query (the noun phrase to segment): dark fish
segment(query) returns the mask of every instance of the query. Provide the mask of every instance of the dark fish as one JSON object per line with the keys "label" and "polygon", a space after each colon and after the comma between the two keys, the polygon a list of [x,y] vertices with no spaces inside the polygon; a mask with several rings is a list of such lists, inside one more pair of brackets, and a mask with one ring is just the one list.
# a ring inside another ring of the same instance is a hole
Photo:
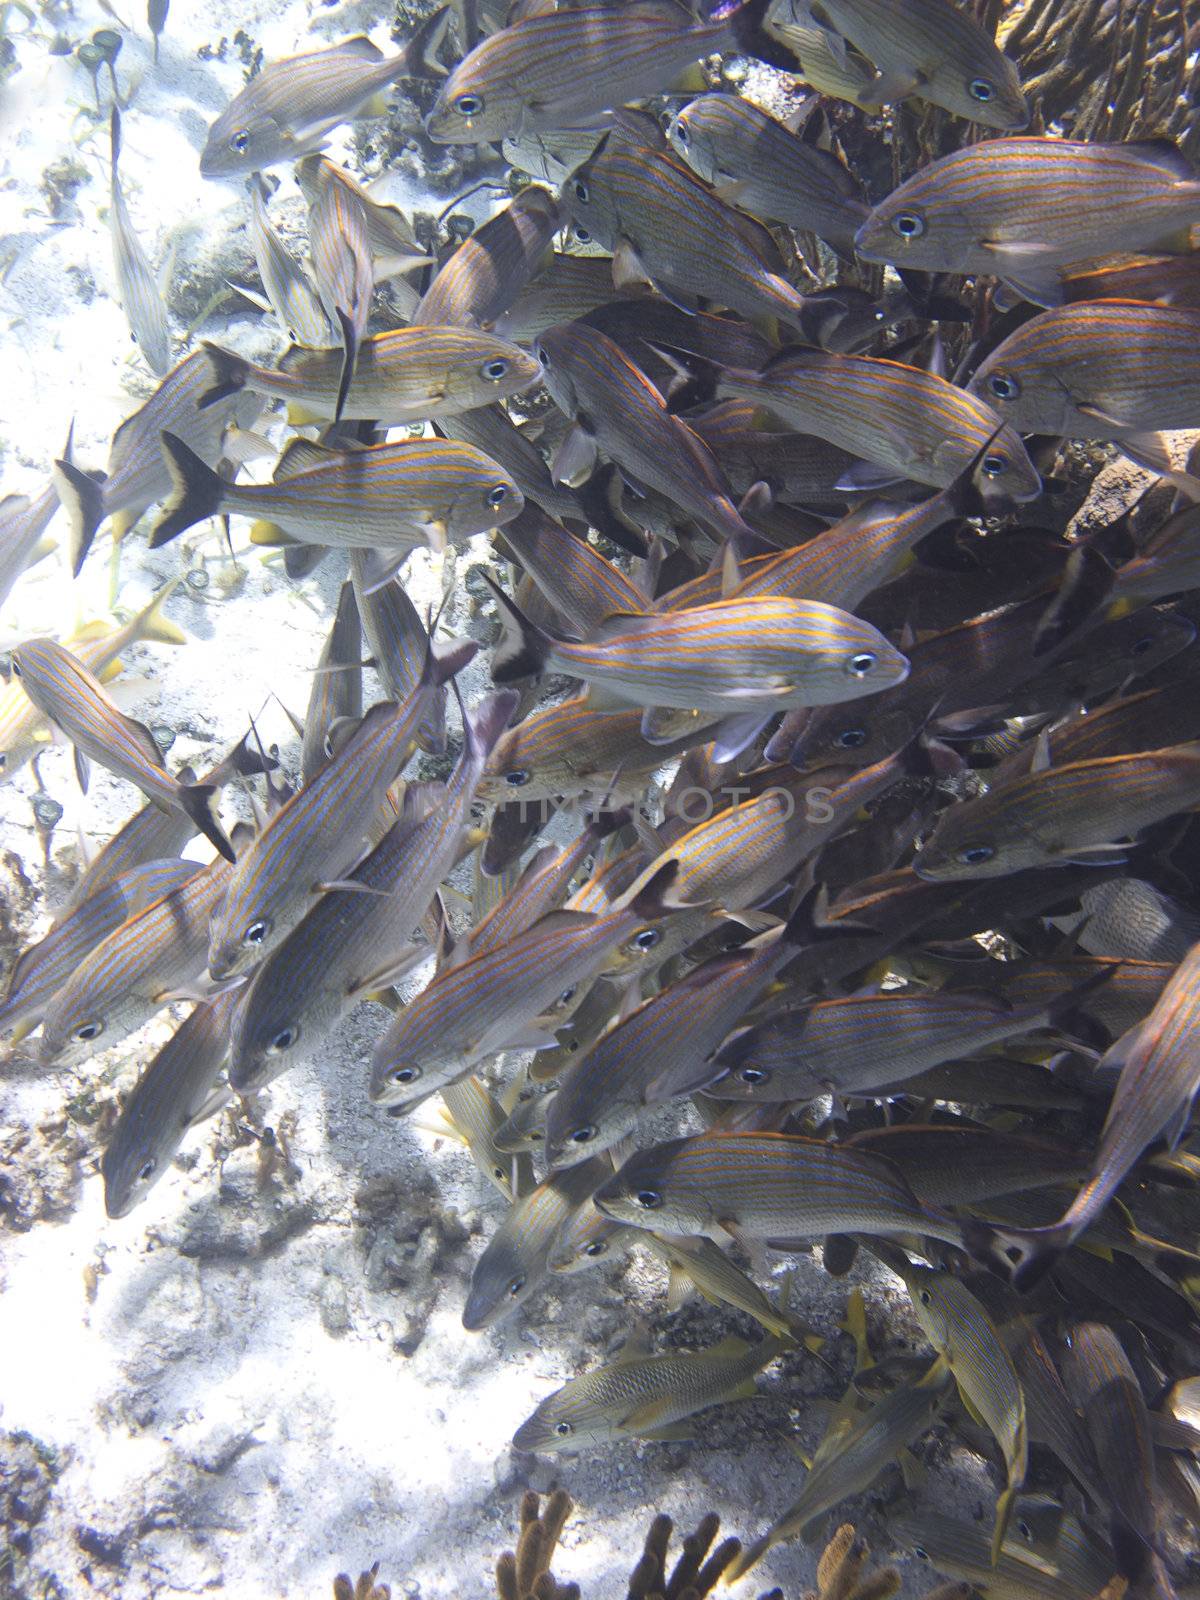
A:
{"label": "dark fish", "polygon": [[532,186],[521,191],[510,204],[462,240],[439,271],[416,308],[411,321],[420,324],[490,327],[506,312],[542,264],[560,224],[556,202],[546,190]]}

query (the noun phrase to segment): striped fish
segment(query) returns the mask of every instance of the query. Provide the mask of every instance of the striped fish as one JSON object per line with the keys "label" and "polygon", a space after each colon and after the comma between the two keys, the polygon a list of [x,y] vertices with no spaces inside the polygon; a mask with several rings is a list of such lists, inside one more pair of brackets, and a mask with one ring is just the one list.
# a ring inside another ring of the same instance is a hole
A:
{"label": "striped fish", "polygon": [[310,1059],[345,1013],[362,998],[389,985],[421,954],[412,937],[438,888],[461,854],[475,787],[494,742],[502,732],[515,700],[511,694],[498,694],[482,704],[468,720],[464,752],[444,792],[432,806],[411,787],[406,794],[403,814],[343,887],[324,894],[291,933],[277,944],[252,978],[234,1025],[229,1072],[231,1086],[241,1092],[260,1088],[297,1060]]}
{"label": "striped fish", "polygon": [[35,499],[23,494],[6,495],[0,501],[0,606],[4,605],[15,584],[28,568],[44,554],[43,536],[58,510],[60,502],[57,488],[53,478]]}
{"label": "striped fish", "polygon": [[306,272],[295,260],[271,224],[263,195],[255,184],[251,189],[251,215],[249,234],[259,273],[269,305],[283,331],[292,344],[318,348],[330,347],[338,343],[338,334]]}
{"label": "striped fish", "polygon": [[1200,802],[1200,742],[1136,754],[1097,758],[1056,767],[1042,767],[945,811],[913,864],[920,876],[932,879],[995,877],[1025,868],[1075,860],[1104,860],[1123,853],[1120,843],[1157,821]]}
{"label": "striped fish", "polygon": [[586,6],[527,17],[485,38],[458,64],[442,86],[425,126],[432,140],[450,144],[484,143],[547,129],[573,127],[607,109],[649,96],[669,87],[689,65],[708,55],[735,47],[736,16],[706,24],[697,24],[687,10],[667,0],[631,0],[620,7]]}
{"label": "striped fish", "polygon": [[217,981],[244,971],[275,948],[304,917],[325,882],[339,880],[363,856],[366,833],[377,817],[388,789],[409,758],[432,691],[463,668],[475,653],[474,645],[461,644],[439,660],[430,650],[420,684],[404,703],[381,702],[371,707],[349,739],[305,787],[285,802],[251,843],[238,865],[218,914],[213,917],[209,948],[209,971]]}
{"label": "striped fish", "polygon": [[[430,257],[421,250],[408,219],[398,206],[380,201],[353,179],[348,172],[321,154],[314,153],[303,157],[295,166],[295,179],[311,208],[329,188],[336,188],[358,203],[366,219],[369,246],[374,260],[374,275],[377,283],[413,269],[430,265]],[[411,306],[415,307],[418,296],[405,285],[398,284],[402,301],[411,293]],[[412,307],[404,306],[401,313],[407,318]]]}
{"label": "striped fish", "polygon": [[613,907],[594,914],[555,910],[505,943],[442,971],[394,1020],[376,1048],[371,1063],[369,1095],[373,1103],[408,1108],[462,1076],[485,1057],[528,1036],[534,1020],[544,1015],[560,995],[578,988],[598,970],[615,945],[641,925],[667,914],[662,899],[675,873],[670,865],[633,898],[618,900]]}
{"label": "striped fish", "polygon": [[448,539],[463,539],[502,524],[520,511],[523,501],[517,485],[494,461],[472,446],[444,439],[413,439],[343,451],[296,438],[285,447],[270,484],[232,484],[218,475],[177,437],[164,433],[162,446],[174,484],[173,493],[151,536],[151,548],[159,548],[202,519],[224,513],[265,520],[277,531],[260,530],[264,540],[361,549],[369,552],[363,574],[368,588],[386,581],[413,549],[426,545],[442,550]]}
{"label": "striped fish", "polygon": [[995,1229],[976,1221],[969,1224],[977,1248],[987,1251],[999,1270],[1023,1288],[1035,1282],[1103,1210],[1122,1181],[1151,1143],[1163,1137],[1173,1147],[1185,1128],[1200,1081],[1190,1041],[1200,999],[1200,945],[1195,945],[1179,965],[1149,1015],[1114,1042],[1097,1067],[1098,1073],[1120,1072],[1088,1178],[1061,1219],[1050,1226],[1031,1230]]}
{"label": "striped fish", "polygon": [[967,145],[935,161],[901,185],[873,210],[856,237],[855,249],[863,259],[888,261],[907,269],[995,275],[1022,297],[1050,307],[1062,303],[1062,269],[1098,258],[1164,246],[1181,237],[1200,216],[1200,181],[1188,160],[1163,142],[1120,144],[1090,143],[1044,138],[1012,138]]}
{"label": "striped fish", "polygon": [[799,76],[820,95],[845,100],[864,109],[875,105],[871,89],[878,75],[871,64],[858,52],[846,49],[845,42],[826,27],[800,20],[803,14],[790,4],[772,7],[767,20],[769,34],[780,41],[797,59]]}
{"label": "striped fish", "polygon": [[341,329],[343,361],[332,418],[340,422],[355,368],[358,349],[366,332],[375,280],[365,208],[349,188],[334,182],[320,186],[307,214],[313,273],[322,302],[330,321]]}
{"label": "striped fish", "polygon": [[923,1203],[938,1207],[971,1205],[1019,1191],[1053,1187],[1076,1176],[1085,1164],[1079,1151],[1059,1141],[1012,1134],[1004,1135],[966,1122],[917,1123],[911,1122],[853,1133],[847,1142],[850,1147],[884,1159],[902,1174]]}
{"label": "striped fish", "polygon": [[493,655],[493,675],[499,683],[540,671],[560,671],[641,705],[745,714],[854,699],[904,680],[908,662],[871,626],[836,608],[817,603],[770,597],[725,601],[670,614],[611,617],[586,640],[578,642],[541,631],[489,580],[500,609],[505,634]]}
{"label": "striped fish", "polygon": [[1082,1583],[1077,1576],[1048,1571],[1026,1551],[1015,1548],[1011,1541],[1004,1547],[998,1561],[992,1562],[989,1535],[978,1525],[929,1510],[888,1517],[888,1527],[896,1541],[938,1572],[954,1576],[982,1589],[993,1600],[1096,1600],[1105,1582],[1103,1574],[1098,1585],[1092,1575],[1098,1563],[1082,1574]]}
{"label": "striped fish", "polygon": [[561,199],[578,241],[599,243],[613,255],[613,280],[618,288],[650,282],[669,300],[680,295],[701,298],[750,318],[775,317],[798,329],[807,342],[818,343],[822,326],[833,316],[829,304],[805,298],[774,269],[779,258],[772,238],[762,225],[722,202],[690,169],[670,154],[640,145],[606,144],[565,182]]}
{"label": "striped fish", "polygon": [[841,513],[849,495],[837,487],[856,463],[853,455],[810,435],[765,430],[765,413],[748,402],[728,400],[689,417],[688,423],[718,461],[735,494],[744,494],[760,482],[769,486],[774,501],[827,513]]}
{"label": "striped fish", "polygon": [[[422,327],[399,329],[369,336],[360,342],[353,378],[343,402],[343,417],[392,425],[452,414],[503,399],[530,386],[539,374],[536,362],[526,352],[488,333],[464,328]],[[216,376],[200,399],[205,408],[244,388],[285,400],[318,418],[332,418],[338,403],[342,369],[342,352],[291,346],[274,369],[265,368],[206,341],[201,346]]]}
{"label": "striped fish", "polygon": [[233,850],[210,808],[216,789],[212,785],[180,782],[166,771],[157,744],[146,725],[122,714],[85,663],[63,645],[47,640],[29,640],[15,648],[12,655],[13,673],[30,700],[74,745],[76,772],[82,789],[86,792],[90,758],[137,786],[156,806],[183,812],[225,859],[233,861]]}
{"label": "striped fish", "polygon": [[874,1154],[793,1134],[715,1133],[669,1141],[635,1153],[596,1193],[597,1206],[608,1217],[636,1226],[725,1240],[781,1242],[847,1232],[883,1234],[915,1232],[961,1244],[963,1234],[955,1218],[922,1205],[896,1166]]}
{"label": "striped fish", "polygon": [[[354,549],[350,553],[351,575],[367,647],[387,699],[402,702],[414,691],[420,679],[429,644],[429,632],[399,579],[371,587],[376,564],[368,551]],[[445,748],[445,689],[442,685],[433,692],[417,735],[420,748],[430,753],[441,753]]]}
{"label": "striped fish", "polygon": [[909,479],[944,489],[978,458],[973,481],[984,499],[1023,503],[1038,496],[1041,483],[1016,430],[1005,423],[986,401],[927,371],[890,360],[812,350],[783,350],[758,371],[728,370],[717,376],[717,393],[763,406],[787,427],[814,434],[874,465],[878,471],[859,470],[851,475],[855,487],[867,488]]}
{"label": "striped fish", "polygon": [[314,672],[312,686],[304,720],[301,753],[301,775],[304,783],[309,782],[326,760],[326,741],[335,723],[360,720],[362,713],[362,631],[354,587],[349,581],[343,583],[334,620]]}
{"label": "striped fish", "polygon": [[487,1178],[510,1205],[536,1186],[531,1158],[526,1154],[513,1154],[502,1151],[495,1143],[495,1134],[506,1118],[505,1109],[477,1075],[471,1075],[445,1088],[441,1095],[445,1117],[456,1135],[465,1143],[479,1171]]}
{"label": "striped fish", "polygon": [[230,179],[297,158],[319,147],[332,128],[360,116],[382,114],[381,94],[400,78],[418,74],[425,54],[435,45],[446,20],[442,9],[420,27],[399,56],[387,57],[364,35],[357,35],[335,45],[267,63],[245,86],[210,126],[199,162],[204,177]]}
{"label": "striped fish", "polygon": [[204,971],[210,914],[229,884],[233,869],[228,861],[218,858],[123,922],[80,962],[45,1010],[38,1056],[42,1066],[78,1066],[117,1043],[146,1022],[184,987],[195,985]]}
{"label": "striped fish", "polygon": [[165,377],[171,368],[170,335],[166,310],[158,281],[133,227],[118,174],[121,139],[120,111],[114,103],[110,123],[111,146],[110,219],[117,290],[133,338],[151,371],[158,377]]}
{"label": "striped fish", "polygon": [[[542,271],[496,321],[495,333],[519,344],[528,344],[544,329],[562,322],[576,320],[614,299],[616,295],[610,261],[602,257],[555,252]],[[571,170],[579,163],[572,160]]]}
{"label": "striped fish", "polygon": [[[589,523],[591,507],[586,508],[569,486],[553,482],[545,460],[537,447],[510,419],[501,406],[490,405],[438,419],[438,431],[447,437],[471,444],[495,460],[511,474],[527,502],[531,501],[550,517],[562,522]],[[624,534],[618,542],[628,547],[629,535]]]}
{"label": "striped fish", "polygon": [[560,225],[557,203],[548,191],[531,185],[458,244],[422,297],[411,320],[414,324],[489,327],[508,309],[543,263]]}
{"label": "striped fish", "polygon": [[752,1345],[732,1334],[715,1345],[698,1352],[675,1350],[653,1356],[627,1346],[615,1361],[574,1378],[544,1399],[513,1436],[513,1449],[545,1453],[600,1448],[632,1438],[677,1439],[692,1437],[692,1430],[678,1426],[686,1418],[713,1405],[755,1396],[754,1375],[792,1345],[791,1339],[767,1337]]}
{"label": "striped fish", "polygon": [[215,1084],[228,1051],[231,1023],[244,994],[235,988],[207,1003],[199,1003],[145,1068],[121,1110],[120,1117],[101,1158],[106,1214],[113,1219],[125,1217],[138,1205],[166,1170],[189,1128],[212,1101]]}
{"label": "striped fish", "polygon": [[968,387],[1019,432],[1113,441],[1200,499],[1200,483],[1192,476],[1173,473],[1164,445],[1146,434],[1200,426],[1200,309],[1125,301],[1075,303],[1042,313],[1017,328],[982,364]]}
{"label": "striped fish", "polygon": [[808,143],[751,102],[735,94],[709,94],[694,99],[676,115],[666,133],[675,150],[724,202],[757,217],[818,234],[847,256],[853,253],[853,240],[868,211],[859,182],[837,157]]}
{"label": "striped fish", "polygon": [[43,939],[22,950],[8,973],[6,992],[0,1004],[0,1028],[12,1030],[14,1042],[19,1042],[36,1028],[48,1004],[81,961],[98,944],[134,914],[200,870],[198,863],[169,858],[142,863],[106,882],[59,915]]}
{"label": "striped fish", "polygon": [[549,1258],[561,1230],[577,1208],[587,1200],[600,1181],[612,1171],[606,1158],[601,1158],[552,1174],[525,1196],[516,1200],[475,1265],[462,1318],[464,1328],[476,1332],[506,1317],[546,1282]]}
{"label": "striped fish", "polygon": [[199,403],[217,379],[204,351],[197,349],[178,364],[141,408],[123,421],[113,436],[106,473],[93,476],[65,458],[54,463],[55,484],[71,525],[70,559],[73,573],[78,576],[98,528],[105,519],[112,517],[114,540],[119,540],[150,506],[170,492],[171,478],[160,448],[160,435],[166,430],[179,437],[211,466],[219,459],[224,433],[236,416],[248,410],[234,391],[202,410]]}
{"label": "striped fish", "polygon": [[1128,877],[1094,887],[1079,897],[1084,920],[1077,930],[1079,948],[1100,957],[1127,959],[1156,966],[1177,965],[1200,938],[1200,915],[1143,879]]}
{"label": "striped fish", "polygon": [[[1025,127],[1030,117],[1016,68],[969,13],[951,0],[909,0],[901,10],[889,0],[818,0],[822,21],[831,36],[830,52],[844,54],[847,40],[880,69],[880,76],[867,88],[868,104],[885,104],[913,95],[975,123],[1002,130]],[[813,13],[814,0],[789,0],[784,10],[802,27],[822,26]]]}
{"label": "striped fish", "polygon": [[503,541],[560,617],[584,635],[596,628],[609,616],[618,613],[638,613],[646,608],[645,596],[615,564],[600,554],[586,539],[575,537],[535,506],[526,504],[520,514],[505,524]]}
{"label": "striped fish", "polygon": [[658,390],[607,335],[577,321],[543,331],[534,344],[545,384],[558,407],[574,424],[551,469],[556,479],[571,482],[591,474],[598,452],[613,460],[635,480],[661,492],[720,539],[752,535],[733,504],[718,465],[700,439],[682,419],[672,414]]}
{"label": "striped fish", "polygon": [[1050,1347],[1032,1319],[1021,1317],[1007,1324],[1003,1331],[1026,1396],[1027,1425],[1031,1442],[1047,1445],[1087,1493],[1094,1504],[1102,1504],[1105,1497],[1102,1477],[1088,1433],[1068,1394]]}

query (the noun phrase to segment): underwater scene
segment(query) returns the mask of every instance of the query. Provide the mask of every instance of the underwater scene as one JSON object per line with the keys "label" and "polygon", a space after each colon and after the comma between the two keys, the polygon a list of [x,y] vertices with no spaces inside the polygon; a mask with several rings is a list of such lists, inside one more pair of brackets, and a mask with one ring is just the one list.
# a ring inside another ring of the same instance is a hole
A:
{"label": "underwater scene", "polygon": [[0,1600],[1184,1600],[1200,1598],[1200,503],[1200,5],[1187,0],[0,0]]}

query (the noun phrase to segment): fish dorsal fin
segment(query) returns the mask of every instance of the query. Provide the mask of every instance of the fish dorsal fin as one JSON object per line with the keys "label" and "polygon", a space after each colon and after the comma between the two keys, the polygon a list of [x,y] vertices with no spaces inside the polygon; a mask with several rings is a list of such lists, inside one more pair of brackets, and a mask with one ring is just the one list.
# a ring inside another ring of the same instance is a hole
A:
{"label": "fish dorsal fin", "polygon": [[360,34],[346,39],[333,47],[333,51],[339,54],[355,56],[365,61],[375,62],[383,60],[383,53],[366,35]]}
{"label": "fish dorsal fin", "polygon": [[720,1341],[703,1352],[707,1356],[713,1356],[732,1360],[740,1358],[748,1353],[752,1347],[750,1342],[734,1334],[723,1337]]}
{"label": "fish dorsal fin", "polygon": [[726,542],[723,549],[721,599],[729,599],[741,585],[743,578],[736,551],[731,543]]}
{"label": "fish dorsal fin", "polygon": [[1125,143],[1121,146],[1123,153],[1134,154],[1160,167],[1165,167],[1182,180],[1197,181],[1197,169],[1170,138],[1153,138]]}
{"label": "fish dorsal fin", "polygon": [[1029,768],[1030,774],[1049,770],[1051,763],[1050,740],[1050,729],[1042,729],[1035,741]]}
{"label": "fish dorsal fin", "polygon": [[273,482],[282,482],[323,464],[338,454],[312,441],[302,438],[295,438],[286,445],[272,474]]}
{"label": "fish dorsal fin", "polygon": [[652,1355],[652,1348],[647,1328],[643,1322],[638,1321],[634,1325],[614,1361],[614,1366],[623,1366],[635,1361],[643,1361]]}

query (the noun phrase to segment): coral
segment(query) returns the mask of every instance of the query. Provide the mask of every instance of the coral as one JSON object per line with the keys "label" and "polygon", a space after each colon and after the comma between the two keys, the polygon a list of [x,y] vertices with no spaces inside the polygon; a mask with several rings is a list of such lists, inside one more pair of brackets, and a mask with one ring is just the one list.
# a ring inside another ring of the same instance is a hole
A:
{"label": "coral", "polygon": [[339,1574],[335,1577],[333,1585],[334,1600],[391,1600],[391,1590],[388,1585],[375,1583],[380,1563],[376,1561],[369,1570],[362,1572],[354,1583],[347,1574]]}

